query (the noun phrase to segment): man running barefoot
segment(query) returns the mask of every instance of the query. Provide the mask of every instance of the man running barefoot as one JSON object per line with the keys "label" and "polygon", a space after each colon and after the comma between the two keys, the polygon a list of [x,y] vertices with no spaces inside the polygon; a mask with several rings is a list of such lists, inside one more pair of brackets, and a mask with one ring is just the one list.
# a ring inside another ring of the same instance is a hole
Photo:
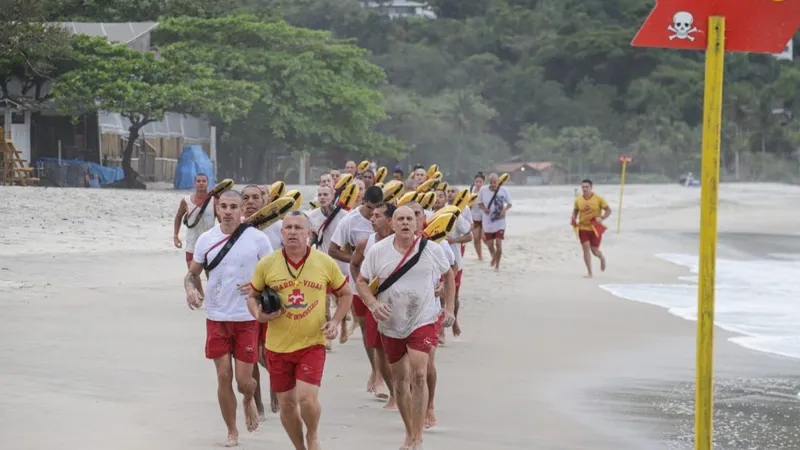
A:
{"label": "man running barefoot", "polygon": [[[453,231],[447,236],[446,241],[449,245],[455,257],[455,296],[454,311],[455,321],[452,327],[453,336],[457,337],[461,335],[461,329],[458,321],[459,301],[459,294],[463,270],[463,261],[461,249],[462,244],[472,241],[471,226],[472,228],[472,220],[469,214],[469,209],[466,207],[457,220]],[[436,211],[454,200],[459,190],[453,187],[449,187],[447,193],[440,190],[436,191],[437,197],[435,207]]]}
{"label": "man running barefoot", "polygon": [[212,228],[215,224],[215,209],[213,204],[209,204],[205,209],[201,208],[203,204],[208,197],[208,177],[202,173],[198,173],[194,179],[194,183],[195,193],[184,197],[181,201],[174,219],[174,234],[173,239],[175,247],[179,248],[183,247],[179,236],[182,223],[187,226],[185,239],[186,243],[185,248],[187,268],[191,265],[195,244],[200,235]]}
{"label": "man running barefoot", "polygon": [[[253,215],[265,205],[265,199],[261,192],[261,188],[256,185],[247,185],[242,190],[243,209],[242,220]],[[265,411],[261,394],[261,379],[258,364],[253,364],[253,376],[257,384],[254,397],[258,413],[259,421],[266,421]],[[259,352],[259,362],[266,367],[266,361],[263,356],[263,347],[266,334],[266,324],[259,324],[258,350]],[[279,407],[277,397],[274,391],[270,387],[270,399],[271,411],[274,413],[278,412]]]}
{"label": "man running barefoot", "polygon": [[[365,255],[375,243],[380,241],[393,233],[391,225],[391,218],[396,208],[394,205],[384,203],[374,209],[371,218],[372,227],[375,231],[367,239],[359,241],[351,258],[350,273],[358,274]],[[393,394],[393,385],[389,363],[382,345],[377,323],[371,314],[366,314],[365,319],[364,339],[365,346],[373,351],[376,365],[389,390],[389,399],[383,408],[387,409],[397,409],[395,398]]]}
{"label": "man running barefoot", "polygon": [[[380,188],[373,186],[365,191],[362,205],[352,210],[338,225],[331,240],[328,253],[331,257],[348,265],[351,263],[351,252],[345,251],[345,248],[354,249],[359,241],[367,239],[373,231],[370,219],[375,208],[383,203],[383,193]],[[367,346],[366,339],[363,339],[364,347],[371,367],[371,371],[367,385],[367,392],[374,392],[379,398],[388,398],[387,394],[381,391],[384,382],[375,364],[374,351]],[[357,294],[353,299],[353,307],[354,315],[363,335],[366,336],[365,323],[365,317],[368,311]],[[351,275],[350,282],[351,289],[355,289],[355,279]],[[362,180],[355,180],[356,184]]]}
{"label": "man running barefoot", "polygon": [[[318,431],[321,410],[318,399],[326,355],[324,346],[327,338],[334,339],[353,298],[347,280],[333,260],[327,255],[308,246],[310,223],[302,212],[292,211],[284,218],[282,232],[285,247],[258,262],[252,277],[252,292],[248,300],[250,311],[261,322],[269,321],[266,340],[266,356],[270,370],[270,383],[278,394],[282,424],[296,450],[320,450]],[[267,287],[280,296],[281,309],[271,314],[264,314],[261,304],[262,293]],[[340,307],[331,321],[326,318],[326,294],[329,289],[336,294]],[[303,431],[304,423],[306,428],[305,437]]]}
{"label": "man running barefoot", "polygon": [[[482,256],[483,236],[482,224],[483,214],[479,204],[477,203],[469,208],[470,209],[473,221],[473,226],[472,230],[474,247],[479,261],[483,260]],[[479,194],[479,193],[484,185],[485,178],[483,172],[478,172],[475,177],[471,192],[473,194]]]}
{"label": "man running barefoot", "polygon": [[512,207],[511,198],[506,188],[502,186],[498,186],[498,175],[495,173],[491,173],[488,180],[489,185],[482,188],[478,196],[478,203],[482,212],[482,226],[485,240],[491,256],[491,261],[490,266],[494,267],[495,271],[499,271],[499,266],[502,255],[502,244],[506,227],[506,213]]}
{"label": "man running barefoot", "polygon": [[[335,230],[343,218],[347,215],[347,211],[343,210],[339,210],[336,214],[332,216],[334,210],[333,199],[334,192],[332,188],[327,186],[320,186],[317,190],[317,196],[320,206],[307,214],[311,224],[311,230],[310,245],[315,248],[327,254],[330,247],[331,240]],[[342,329],[339,339],[341,344],[346,343],[349,337],[347,326],[347,319],[341,323]],[[335,261],[345,275],[349,274],[349,265],[339,261]],[[328,307],[335,301],[335,296],[329,292]],[[332,349],[332,344],[330,340],[325,345],[328,350]],[[327,313],[330,315],[330,308]]]}
{"label": "man running barefoot", "polygon": [[[236,396],[231,386],[235,376],[238,389],[242,396],[247,428],[251,432],[257,429],[259,422],[257,410],[254,400],[256,382],[253,378],[253,368],[257,360],[259,327],[247,307],[248,282],[259,260],[273,252],[267,238],[255,228],[247,227],[221,258],[217,258],[241,223],[242,209],[242,198],[239,192],[231,190],[220,195],[216,209],[221,223],[200,236],[196,244],[192,262],[184,279],[188,307],[193,310],[199,308],[202,297],[198,290],[200,272],[208,268],[208,293],[205,301],[207,338],[205,348],[206,357],[215,363],[218,382],[217,394],[222,414],[228,433],[224,446],[231,447],[238,445],[239,433],[236,424]],[[232,364],[231,355],[236,362]]]}
{"label": "man running barefoot", "polygon": [[[394,234],[376,243],[367,254],[361,268],[357,283],[359,294],[377,321],[382,337],[382,343],[391,367],[398,407],[406,429],[406,435],[402,449],[413,450],[421,449],[423,429],[428,398],[427,377],[428,359],[436,338],[435,323],[442,310],[435,300],[431,276],[439,274],[444,276],[447,302],[445,326],[450,326],[454,320],[453,312],[454,278],[440,245],[428,245],[417,233],[417,220],[411,208],[404,206],[396,209],[392,219]],[[376,298],[368,285],[373,278],[378,278],[381,284],[398,268],[420,251],[422,241],[426,244],[416,264]]]}
{"label": "man running barefoot", "polygon": [[578,236],[582,246],[584,260],[587,270],[587,278],[593,277],[591,259],[593,255],[599,259],[601,271],[606,270],[606,260],[600,249],[602,237],[602,231],[596,230],[596,226],[611,215],[610,207],[604,198],[593,193],[593,185],[591,180],[585,178],[582,182],[582,195],[575,199],[571,224],[578,227]]}

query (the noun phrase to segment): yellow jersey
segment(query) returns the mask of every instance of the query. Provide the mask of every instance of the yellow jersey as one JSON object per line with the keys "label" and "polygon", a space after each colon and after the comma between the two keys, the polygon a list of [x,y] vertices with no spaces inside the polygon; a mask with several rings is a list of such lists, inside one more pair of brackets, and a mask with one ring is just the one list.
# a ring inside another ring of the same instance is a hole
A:
{"label": "yellow jersey", "polygon": [[578,228],[581,230],[592,231],[591,220],[594,218],[598,218],[602,217],[602,211],[609,206],[604,198],[596,194],[593,194],[588,200],[582,195],[576,198],[574,204],[574,208],[579,211],[578,224]]}
{"label": "yellow jersey", "polygon": [[338,292],[348,281],[334,260],[326,254],[309,247],[304,258],[298,262],[291,261],[286,257],[285,250],[277,251],[261,259],[256,266],[252,281],[252,288],[261,292],[267,285],[279,294],[282,306],[281,315],[269,322],[265,342],[265,348],[276,353],[289,353],[316,345],[323,345],[327,342],[321,329],[326,321],[326,305],[328,288]]}

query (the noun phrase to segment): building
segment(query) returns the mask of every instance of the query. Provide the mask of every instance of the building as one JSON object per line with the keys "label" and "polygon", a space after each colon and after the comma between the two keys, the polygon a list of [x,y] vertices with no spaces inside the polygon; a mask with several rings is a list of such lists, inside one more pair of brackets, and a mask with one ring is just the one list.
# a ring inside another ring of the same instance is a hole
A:
{"label": "building", "polygon": [[495,164],[491,170],[499,174],[505,173],[509,173],[511,183],[518,185],[541,185],[564,184],[568,183],[568,171],[563,165],[553,162],[538,162],[516,161]]}
{"label": "building", "polygon": [[436,15],[426,3],[403,0],[390,0],[386,1],[369,1],[361,3],[363,6],[374,10],[381,14],[385,15],[392,19],[416,17],[430,19],[437,19]]}
{"label": "building", "polygon": [[[23,159],[34,167],[40,158],[79,159],[111,166],[121,165],[122,154],[128,137],[129,121],[115,113],[105,112],[84,115],[74,123],[71,118],[57,112],[51,102],[33,102],[22,92],[19,80],[10,80],[8,98],[0,98],[0,107],[3,111],[3,125],[8,124],[6,136],[22,154]],[[146,181],[170,181],[174,176],[175,165],[184,145],[199,144],[211,155],[215,154],[213,146],[213,127],[205,120],[194,117],[170,113],[160,122],[150,123],[142,129],[134,151],[132,165]],[[92,23],[66,22],[58,24],[75,33],[107,38],[111,42],[124,44],[130,48],[144,52],[151,50],[150,33],[159,26],[157,22],[126,23]],[[42,89],[46,93],[52,85],[48,82]]]}

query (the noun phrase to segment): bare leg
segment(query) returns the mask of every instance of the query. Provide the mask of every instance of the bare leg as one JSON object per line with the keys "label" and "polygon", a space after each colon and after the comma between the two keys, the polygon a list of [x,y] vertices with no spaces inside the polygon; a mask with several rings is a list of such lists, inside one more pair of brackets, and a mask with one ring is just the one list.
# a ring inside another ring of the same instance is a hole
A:
{"label": "bare leg", "polygon": [[459,337],[461,334],[461,330],[460,325],[458,321],[458,315],[460,303],[459,296],[459,291],[457,288],[455,294],[454,312],[455,320],[452,326],[452,332],[455,337]]}
{"label": "bare leg", "polygon": [[305,444],[303,433],[303,422],[301,416],[295,387],[288,391],[277,394],[280,405],[280,416],[282,424],[287,434],[296,450],[308,450]]}
{"label": "bare leg", "polygon": [[496,257],[495,242],[494,238],[486,241],[487,247],[489,251],[491,258],[490,267],[494,267],[496,262]]}
{"label": "bare leg", "polygon": [[591,251],[593,255],[597,257],[600,261],[600,265],[601,271],[605,271],[606,267],[606,260],[603,254],[599,248],[600,247],[591,247]]}
{"label": "bare leg", "polygon": [[238,390],[243,395],[243,404],[246,420],[247,429],[251,432],[257,430],[259,423],[259,419],[257,410],[254,399],[257,383],[253,376],[255,364],[243,362],[235,359],[235,372]]}
{"label": "bare leg", "polygon": [[[382,381],[376,367],[373,349],[367,347],[365,339],[361,339],[371,367],[371,372],[368,379],[367,392],[375,392],[377,385]],[[354,316],[362,333],[362,337],[366,335],[365,328],[365,321],[364,317],[356,317]]]}
{"label": "bare leg", "polygon": [[406,431],[406,435],[404,440],[403,449],[410,448],[414,443],[414,439],[412,431],[411,402],[412,395],[411,387],[409,357],[407,354],[399,361],[391,365],[391,370],[394,381],[394,392],[396,396],[397,405]]}
{"label": "bare leg", "polygon": [[295,388],[301,416],[303,422],[306,428],[306,444],[308,450],[319,450],[319,445],[318,428],[321,415],[321,409],[318,398],[319,387],[302,381],[298,380]]}
{"label": "bare leg", "polygon": [[260,372],[257,364],[253,364],[253,377],[256,382],[256,386],[254,394],[254,399],[256,407],[258,414],[258,420],[262,421],[266,420],[264,407],[262,399],[261,387],[260,378]]}
{"label": "bare leg", "polygon": [[589,242],[582,243],[583,256],[584,260],[587,270],[587,274],[584,278],[592,278],[593,274],[592,273],[592,267],[591,260],[592,254],[590,248]]}
{"label": "bare leg", "polygon": [[374,351],[377,365],[380,373],[386,383],[389,391],[388,398],[388,402],[384,405],[384,409],[397,409],[397,406],[394,393],[394,384],[390,365],[386,356],[385,351],[381,348],[376,348]]}
{"label": "bare leg", "polygon": [[434,398],[437,380],[437,373],[435,365],[435,356],[436,348],[433,348],[430,353],[427,365],[427,370],[426,379],[428,391],[429,392],[426,412],[425,415],[424,427],[427,429],[437,425],[437,420],[434,411]]}
{"label": "bare leg", "polygon": [[428,402],[428,392],[427,379],[429,354],[414,350],[409,348],[408,353],[411,388],[411,429],[414,446],[421,446],[425,419]]}
{"label": "bare leg", "polygon": [[237,403],[234,391],[232,386],[233,378],[233,369],[230,353],[214,360],[217,374],[218,384],[218,400],[223,418],[227,428],[227,438],[224,446],[231,447],[238,445],[238,440],[239,434],[236,425],[236,411]]}
{"label": "bare leg", "polygon": [[472,232],[473,236],[473,242],[474,246],[478,259],[482,261],[482,235],[481,237],[482,232],[482,228],[477,226],[473,226]]}
{"label": "bare leg", "polygon": [[502,251],[503,241],[500,239],[496,239],[495,242],[495,261],[494,268],[495,266],[495,271],[499,271],[499,267],[500,261],[502,257],[503,249]]}

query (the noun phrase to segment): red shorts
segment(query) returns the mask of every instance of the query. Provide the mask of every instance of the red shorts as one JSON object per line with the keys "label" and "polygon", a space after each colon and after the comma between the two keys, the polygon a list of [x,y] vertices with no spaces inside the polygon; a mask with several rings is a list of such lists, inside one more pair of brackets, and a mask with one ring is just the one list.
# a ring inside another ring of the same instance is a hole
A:
{"label": "red shorts", "polygon": [[378,329],[378,324],[372,314],[368,312],[365,316],[365,321],[364,334],[363,339],[367,348],[382,348],[380,333]]}
{"label": "red shorts", "polygon": [[504,231],[506,230],[499,230],[499,231],[492,233],[484,233],[484,238],[486,241],[495,240],[495,239],[499,240],[503,240],[504,238]]}
{"label": "red shorts", "polygon": [[394,364],[401,360],[406,354],[409,349],[430,354],[431,350],[438,344],[438,335],[435,322],[415,329],[409,336],[404,339],[397,339],[381,335],[382,344],[389,363]]}
{"label": "red shorts", "polygon": [[434,324],[435,332],[436,336],[433,340],[433,347],[438,346],[439,342],[439,336],[442,332],[445,315],[446,314],[442,311],[439,316],[437,320]]}
{"label": "red shorts", "polygon": [[258,360],[257,342],[259,335],[259,324],[256,320],[240,322],[232,322],[214,321],[207,319],[207,338],[205,348],[205,354],[207,359],[216,359],[232,353],[235,359],[247,363],[256,363]]}
{"label": "red shorts", "polygon": [[579,230],[578,236],[581,243],[589,242],[590,246],[596,248],[600,247],[601,242],[602,238],[601,236],[597,236],[593,230]]}
{"label": "red shorts", "polygon": [[193,253],[189,252],[185,252],[185,254],[186,262],[190,264],[193,260]]}
{"label": "red shorts", "polygon": [[455,276],[455,282],[456,294],[460,291],[463,269],[460,270],[459,269]]}
{"label": "red shorts", "polygon": [[259,328],[258,345],[259,347],[263,347],[265,343],[268,325],[268,323],[259,323]]}
{"label": "red shorts", "polygon": [[355,317],[364,317],[369,314],[369,310],[366,306],[357,295],[353,295],[353,299],[352,304]]}
{"label": "red shorts", "polygon": [[462,258],[465,254],[466,246],[467,245],[462,243],[460,247],[461,254]]}
{"label": "red shorts", "polygon": [[295,387],[297,380],[317,386],[321,385],[326,357],[325,345],[316,345],[289,353],[277,353],[265,349],[265,360],[269,368],[270,384],[271,390],[277,393],[287,392]]}

